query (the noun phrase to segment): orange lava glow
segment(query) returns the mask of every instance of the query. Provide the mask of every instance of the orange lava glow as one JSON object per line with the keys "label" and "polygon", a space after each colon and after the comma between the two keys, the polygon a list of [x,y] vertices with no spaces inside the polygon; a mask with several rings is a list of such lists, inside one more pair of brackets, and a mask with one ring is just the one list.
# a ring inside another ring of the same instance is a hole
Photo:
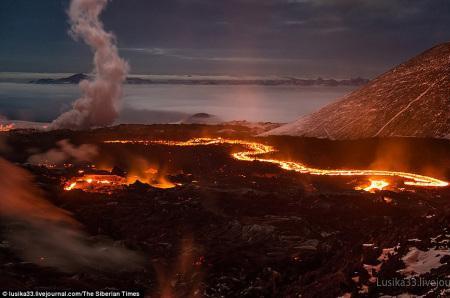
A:
{"label": "orange lava glow", "polygon": [[67,191],[69,191],[73,189],[77,186],[77,182],[72,182],[63,188]]}
{"label": "orange lava glow", "polygon": [[357,187],[354,189],[361,190],[361,189],[368,192],[373,192],[380,191],[384,189],[388,186],[390,185],[390,183],[384,180],[375,180],[371,179],[370,181],[370,185],[369,185],[365,187]]}
{"label": "orange lava glow", "polygon": [[75,177],[70,180],[66,182],[64,190],[68,191],[76,189],[79,189],[92,192],[108,192],[112,188],[116,188],[126,184],[126,179],[122,177],[115,175],[86,175],[79,177]]}
{"label": "orange lava glow", "polygon": [[11,130],[14,129],[14,124],[0,124],[0,132],[6,132]]}
{"label": "orange lava glow", "polygon": [[260,156],[277,151],[273,146],[258,143],[240,140],[225,139],[219,138],[197,138],[186,141],[162,141],[140,140],[117,140],[105,141],[105,143],[115,143],[122,144],[126,143],[146,145],[158,144],[172,146],[200,146],[226,144],[242,145],[247,150],[232,153],[232,157],[238,160],[245,161],[257,161],[275,164],[285,170],[298,172],[304,174],[327,176],[354,176],[377,177],[391,177],[402,178],[405,185],[420,187],[444,187],[448,186],[448,182],[431,177],[412,173],[380,170],[341,169],[321,169],[309,167],[299,162],[263,158]]}
{"label": "orange lava glow", "polygon": [[[64,186],[64,191],[70,191],[76,189],[78,189],[89,192],[99,192],[108,193],[134,183],[140,179],[136,176],[128,177],[123,177],[116,175],[95,175],[92,174],[88,175],[84,175],[80,177],[75,177],[66,182]],[[150,182],[146,182],[142,181],[141,182],[149,184],[155,188],[159,188],[166,189],[175,187],[177,185],[164,178]]]}
{"label": "orange lava glow", "polygon": [[167,179],[163,177],[156,179],[143,178],[138,176],[130,176],[128,177],[127,178],[127,184],[132,184],[138,181],[143,182],[141,183],[146,183],[156,188],[167,189],[172,188],[177,186],[177,184],[171,182]]}

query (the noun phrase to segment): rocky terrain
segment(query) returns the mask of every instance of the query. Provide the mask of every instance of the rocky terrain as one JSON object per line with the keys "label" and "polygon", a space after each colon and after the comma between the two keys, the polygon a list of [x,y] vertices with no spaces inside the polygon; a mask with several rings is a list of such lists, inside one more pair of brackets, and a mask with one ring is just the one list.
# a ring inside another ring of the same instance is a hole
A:
{"label": "rocky terrain", "polygon": [[[384,282],[422,277],[426,280],[443,280],[450,275],[450,260],[448,249],[450,238],[450,188],[432,189],[415,188],[379,191],[372,193],[353,189],[360,181],[353,177],[316,177],[285,171],[273,165],[257,162],[245,162],[232,159],[229,153],[237,150],[234,146],[170,147],[161,145],[105,144],[103,140],[126,139],[186,140],[193,137],[208,136],[245,139],[253,139],[251,129],[243,126],[207,125],[122,125],[116,127],[77,132],[65,130],[39,133],[35,131],[19,130],[2,133],[2,156],[32,173],[36,184],[52,204],[70,212],[93,242],[111,238],[115,247],[122,247],[143,255],[142,267],[129,272],[124,269],[112,271],[88,268],[69,271],[47,265],[45,257],[36,261],[24,260],[7,236],[16,223],[10,218],[2,219],[0,227],[0,288],[27,289],[106,289],[141,289],[150,297],[365,297],[395,296],[407,293],[432,297],[449,295],[446,285],[404,285],[387,286]],[[290,137],[271,137],[257,141],[272,144],[280,150],[276,155],[285,156],[319,167],[364,168],[380,166],[421,173],[432,173],[448,180],[450,176],[449,142],[444,140],[420,139],[373,139],[353,141],[335,141]],[[94,193],[81,190],[63,191],[63,182],[82,170],[96,172],[106,163],[115,174],[120,175],[132,159],[158,166],[176,187],[161,189],[138,182],[112,192]],[[90,144],[98,147],[98,154],[92,162],[97,169],[82,163],[72,163],[53,167],[30,163],[29,155],[49,151],[62,139],[75,145]]]}
{"label": "rocky terrain", "polygon": [[373,137],[417,137],[450,138],[450,42],[434,47],[389,71],[335,103],[329,105],[312,114],[305,116],[294,122],[268,132],[267,135],[292,135],[336,139],[353,139]]}

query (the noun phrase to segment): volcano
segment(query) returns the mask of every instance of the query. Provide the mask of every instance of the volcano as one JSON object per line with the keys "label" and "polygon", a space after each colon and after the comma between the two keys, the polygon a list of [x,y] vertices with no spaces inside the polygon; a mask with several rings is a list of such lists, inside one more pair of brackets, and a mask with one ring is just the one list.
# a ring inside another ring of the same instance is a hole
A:
{"label": "volcano", "polygon": [[301,118],[294,122],[269,131],[264,135],[289,135],[337,139],[354,139],[376,137],[417,137],[450,138],[450,43],[445,43],[436,46],[383,74],[366,85],[346,96],[340,101],[328,105],[316,112]]}
{"label": "volcano", "polygon": [[[300,297],[376,297],[408,292],[437,298],[446,288],[432,284],[421,287],[384,286],[383,282],[413,276],[427,280],[444,280],[449,276],[450,210],[450,157],[450,140],[402,138],[339,141],[281,136],[254,138],[254,127],[234,125],[187,124],[123,125],[87,130],[23,130],[13,128],[0,132],[0,138],[14,150],[4,151],[0,159],[2,200],[0,207],[0,289],[115,289],[119,290],[140,289],[143,297]],[[391,169],[374,169],[371,164],[380,157],[378,153],[391,147],[404,149],[412,163]]]}

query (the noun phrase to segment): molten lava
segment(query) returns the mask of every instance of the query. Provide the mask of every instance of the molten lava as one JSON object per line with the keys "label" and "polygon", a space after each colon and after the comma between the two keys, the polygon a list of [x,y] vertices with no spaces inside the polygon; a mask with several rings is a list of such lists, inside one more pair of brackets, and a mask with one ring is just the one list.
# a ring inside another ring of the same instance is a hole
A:
{"label": "molten lava", "polygon": [[0,124],[0,132],[6,132],[11,130],[14,129],[14,124],[10,123],[12,124]]}
{"label": "molten lava", "polygon": [[176,184],[171,182],[167,179],[164,177],[155,178],[151,178],[136,176],[131,176],[127,177],[127,184],[132,184],[136,182],[137,181],[148,184],[156,188],[166,189],[175,187],[178,185]]}
{"label": "molten lava", "polygon": [[[304,174],[334,176],[356,176],[379,177],[397,177],[403,179],[405,185],[420,187],[444,187],[448,186],[448,182],[427,176],[404,172],[377,170],[337,169],[333,170],[325,169],[320,169],[309,167],[299,162],[288,161],[263,158],[260,156],[277,151],[272,146],[259,143],[240,140],[236,140],[217,138],[196,138],[186,141],[162,141],[140,140],[117,140],[105,141],[105,143],[113,143],[124,144],[128,143],[146,145],[158,144],[170,146],[200,146],[226,144],[231,144],[240,145],[246,148],[246,150],[232,153],[232,157],[238,160],[245,161],[257,161],[275,164],[285,170],[298,172]],[[378,186],[383,185],[378,183]]]}
{"label": "molten lava", "polygon": [[357,187],[354,189],[361,190],[361,189],[368,192],[373,192],[380,191],[384,189],[388,186],[390,185],[390,183],[384,180],[377,180],[371,179],[370,181],[370,185],[369,185],[365,187]]}
{"label": "molten lava", "polygon": [[71,182],[71,183],[65,186],[64,189],[64,190],[69,191],[73,189],[77,186],[77,182]]}
{"label": "molten lava", "polygon": [[152,186],[156,188],[164,189],[168,189],[176,187],[179,184],[175,184],[164,178],[162,178],[153,183],[151,183],[151,187]]}
{"label": "molten lava", "polygon": [[115,175],[85,175],[80,177],[75,177],[68,181],[65,185],[64,190],[69,191],[75,189],[80,189],[85,191],[94,192],[109,192],[113,188],[119,188],[126,184],[126,179],[123,177]]}
{"label": "molten lava", "polygon": [[139,181],[143,183],[146,183],[156,188],[166,189],[175,187],[178,184],[175,184],[163,177],[157,179],[145,181],[141,178],[137,176],[122,177],[122,176],[106,174],[88,174],[80,177],[75,177],[67,181],[64,186],[64,190],[69,191],[76,189],[79,189],[84,191],[91,192],[109,193],[112,191],[120,189]]}

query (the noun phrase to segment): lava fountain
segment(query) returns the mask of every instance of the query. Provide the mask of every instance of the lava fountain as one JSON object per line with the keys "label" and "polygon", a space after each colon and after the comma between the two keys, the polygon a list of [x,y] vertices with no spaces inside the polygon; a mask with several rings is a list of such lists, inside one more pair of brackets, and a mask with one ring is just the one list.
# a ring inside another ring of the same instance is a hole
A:
{"label": "lava fountain", "polygon": [[[233,158],[243,161],[256,161],[274,164],[287,171],[292,171],[304,174],[324,176],[384,177],[401,178],[405,185],[420,187],[444,187],[448,186],[448,182],[431,177],[412,173],[405,172],[378,170],[344,169],[320,169],[306,166],[300,162],[288,161],[277,159],[271,159],[261,157],[270,153],[276,152],[276,149],[272,146],[260,143],[241,140],[214,138],[197,138],[186,141],[156,140],[157,141],[147,140],[115,140],[105,141],[105,143],[128,144],[153,145],[157,144],[171,146],[203,146],[227,144],[240,145],[246,149],[231,154]],[[375,189],[384,189],[389,183],[384,180],[372,180],[370,186],[363,190],[372,191]]]}

